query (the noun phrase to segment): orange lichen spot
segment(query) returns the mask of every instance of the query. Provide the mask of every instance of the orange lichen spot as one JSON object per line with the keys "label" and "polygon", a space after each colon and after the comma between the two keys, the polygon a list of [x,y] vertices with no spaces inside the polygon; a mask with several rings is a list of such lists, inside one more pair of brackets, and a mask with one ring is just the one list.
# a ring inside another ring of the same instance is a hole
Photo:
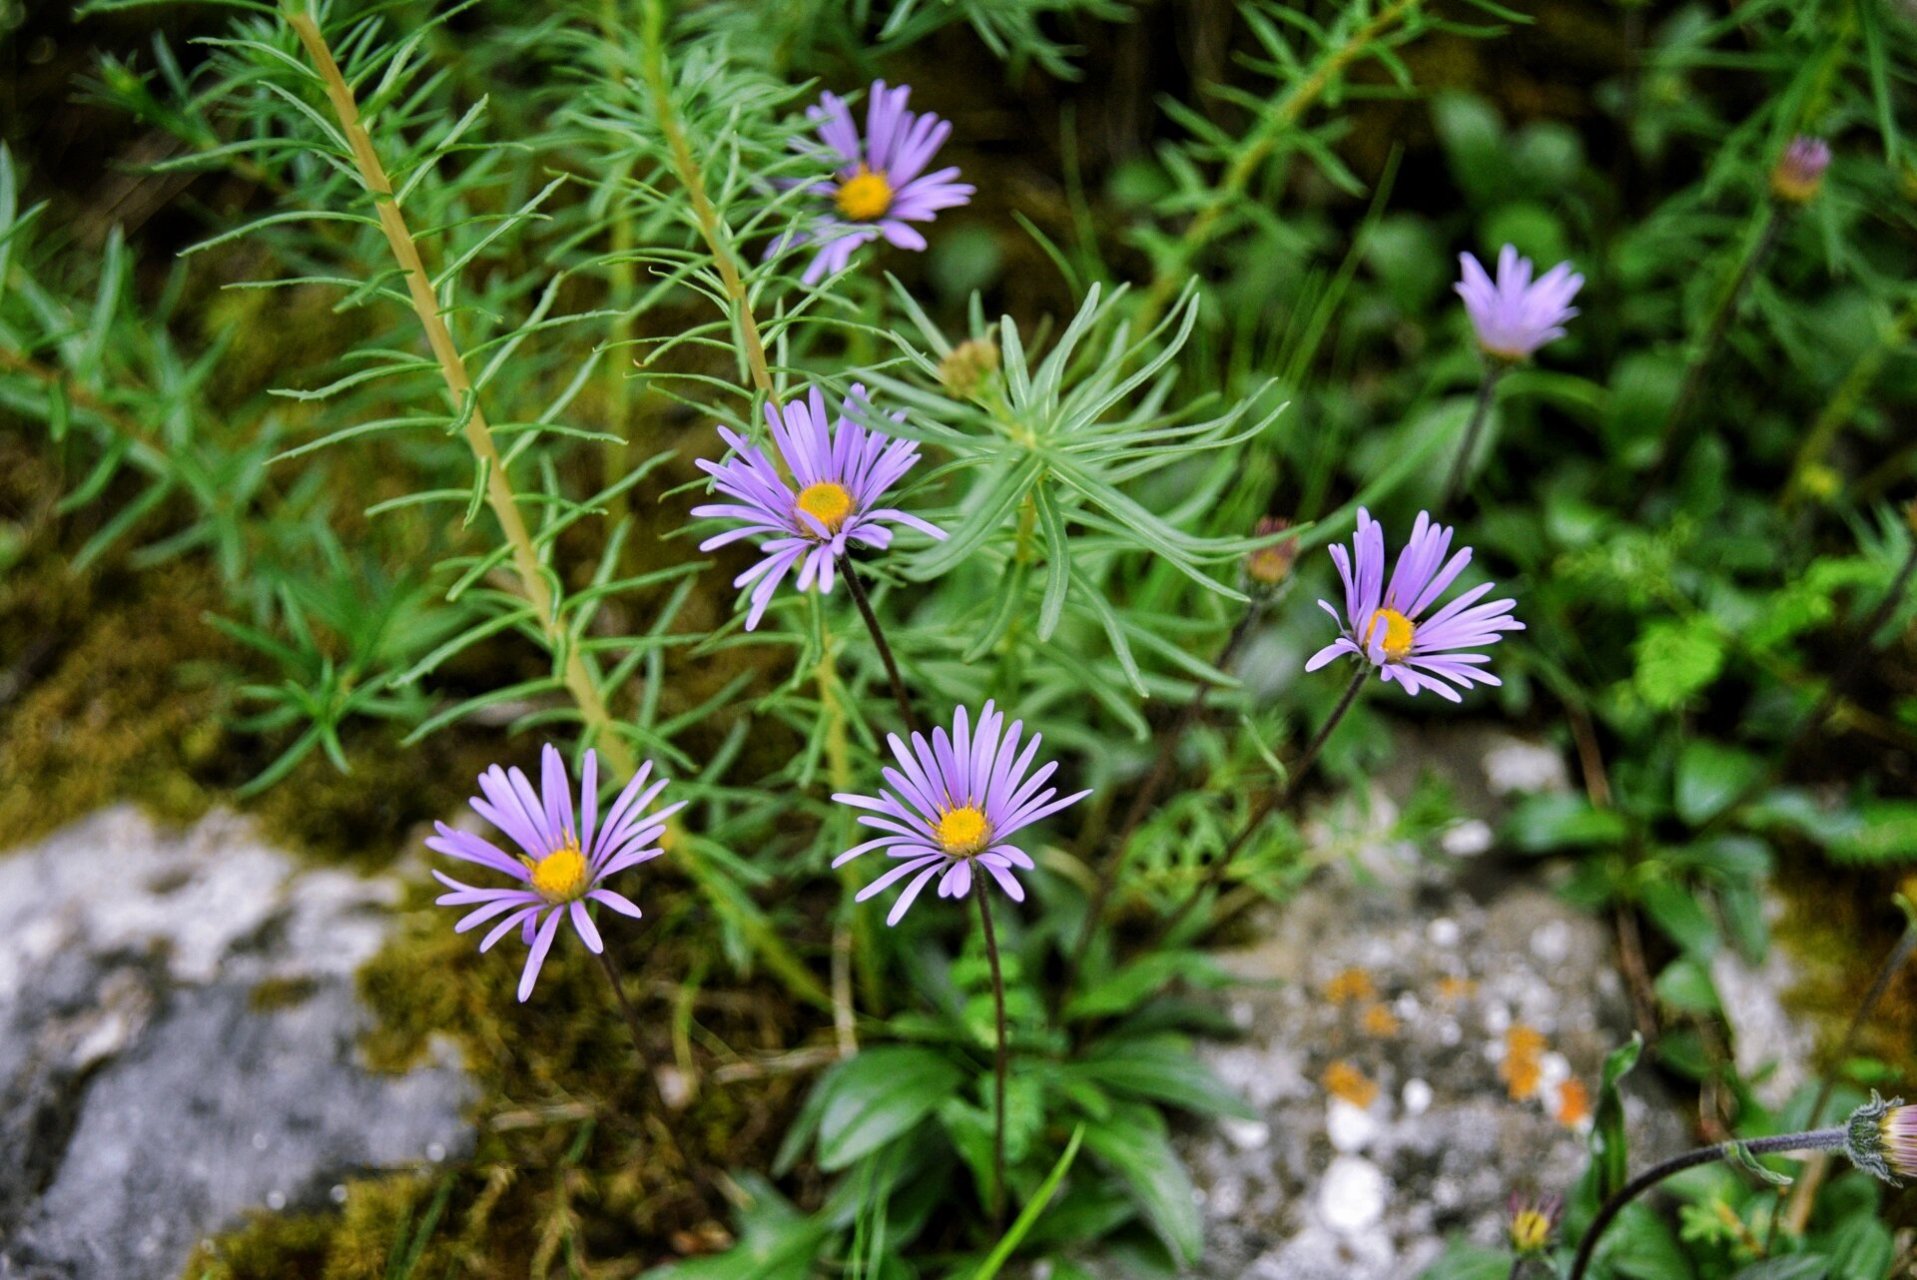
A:
{"label": "orange lichen spot", "polygon": [[1376,987],[1367,971],[1354,967],[1342,971],[1325,983],[1324,994],[1327,1000],[1334,1004],[1354,1004],[1372,1001],[1377,998]]}
{"label": "orange lichen spot", "polygon": [[1333,1062],[1327,1067],[1321,1079],[1322,1086],[1332,1095],[1361,1108],[1369,1108],[1378,1096],[1379,1087],[1348,1061],[1341,1059]]}
{"label": "orange lichen spot", "polygon": [[1567,1080],[1560,1086],[1555,1113],[1556,1121],[1567,1128],[1578,1128],[1588,1121],[1592,1114],[1591,1101],[1588,1091],[1582,1082],[1574,1078]]}
{"label": "orange lichen spot", "polygon": [[1477,990],[1475,981],[1462,977],[1448,975],[1438,980],[1436,987],[1436,992],[1439,998],[1448,1003],[1456,1003],[1469,998]]}
{"label": "orange lichen spot", "polygon": [[1374,1003],[1367,1007],[1362,1016],[1362,1027],[1368,1035],[1378,1038],[1388,1038],[1397,1035],[1401,1028],[1400,1019],[1386,1006],[1380,1003]]}
{"label": "orange lichen spot", "polygon": [[1498,1076],[1506,1085],[1510,1097],[1514,1100],[1529,1098],[1536,1093],[1542,1078],[1542,1056],[1548,1044],[1540,1032],[1522,1024],[1513,1024],[1506,1033],[1504,1042],[1505,1056],[1498,1068]]}

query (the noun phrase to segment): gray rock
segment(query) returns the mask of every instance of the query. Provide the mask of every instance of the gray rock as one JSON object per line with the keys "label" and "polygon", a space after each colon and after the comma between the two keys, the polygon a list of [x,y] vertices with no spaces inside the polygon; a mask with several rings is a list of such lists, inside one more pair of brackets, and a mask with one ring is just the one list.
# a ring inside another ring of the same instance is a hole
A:
{"label": "gray rock", "polygon": [[353,991],[352,972],[382,943],[395,885],[336,871],[301,869],[290,856],[262,845],[243,821],[217,813],[183,834],[166,834],[131,808],[116,807],[0,860],[0,1151],[0,1277],[40,1280],[172,1280],[199,1239],[236,1222],[246,1209],[315,1207],[348,1174],[444,1158],[470,1148],[470,1083],[447,1058],[401,1076],[374,1074],[360,1065],[355,1045],[368,1017]]}
{"label": "gray rock", "polygon": [[[1568,1081],[1594,1099],[1603,1056],[1631,1033],[1630,1011],[1605,929],[1556,899],[1529,864],[1519,877],[1483,859],[1486,832],[1513,791],[1566,786],[1565,773],[1548,749],[1498,733],[1448,726],[1404,741],[1397,761],[1368,796],[1344,798],[1313,819],[1310,842],[1326,867],[1303,894],[1259,918],[1257,943],[1221,959],[1244,984],[1224,996],[1243,1038],[1198,1049],[1219,1077],[1260,1112],[1259,1120],[1193,1128],[1181,1140],[1205,1217],[1206,1257],[1190,1275],[1221,1280],[1412,1280],[1441,1253],[1451,1235],[1493,1246],[1502,1239],[1510,1193],[1568,1191],[1584,1168],[1587,1125],[1560,1119]],[[1399,802],[1426,770],[1443,775],[1468,818],[1469,840],[1438,839],[1428,852],[1395,835]],[[1642,1073],[1629,1080],[1627,1107],[1635,1153],[1678,1151],[1686,1141],[1683,1123]],[[1535,1033],[1535,1080],[1518,1098],[1502,1069],[1515,1027]],[[1354,1097],[1376,1089],[1366,1106],[1334,1096],[1325,1079],[1341,1063]]]}

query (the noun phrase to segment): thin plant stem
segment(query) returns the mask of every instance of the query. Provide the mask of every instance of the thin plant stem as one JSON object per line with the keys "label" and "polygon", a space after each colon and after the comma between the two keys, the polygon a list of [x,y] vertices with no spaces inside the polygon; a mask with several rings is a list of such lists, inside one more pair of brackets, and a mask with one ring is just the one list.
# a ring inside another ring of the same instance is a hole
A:
{"label": "thin plant stem", "polygon": [[1582,1280],[1604,1232],[1623,1209],[1640,1195],[1664,1180],[1684,1170],[1732,1156],[1741,1148],[1749,1157],[1807,1151],[1825,1151],[1841,1149],[1846,1145],[1847,1127],[1839,1126],[1743,1141],[1727,1141],[1700,1148],[1666,1160],[1634,1178],[1604,1202],[1580,1241],[1568,1280]]}
{"label": "thin plant stem", "polygon": [[710,199],[703,176],[671,99],[671,80],[666,61],[666,6],[662,0],[650,0],[645,11],[643,73],[652,97],[655,117],[671,158],[673,168],[688,197],[699,234],[713,258],[723,290],[732,307],[742,353],[753,385],[774,404],[778,401],[762,338],[752,311],[749,295],[735,254],[724,233],[724,223]]}
{"label": "thin plant stem", "polygon": [[994,923],[989,904],[989,892],[976,874],[974,889],[977,900],[993,988],[996,1032],[993,1166],[994,1170],[990,1200],[990,1211],[995,1232],[1002,1226],[1005,1200],[1005,1129],[1007,1062],[1007,1035],[1004,985]]}
{"label": "thin plant stem", "polygon": [[1850,423],[1864,398],[1891,356],[1903,349],[1912,329],[1917,327],[1917,302],[1912,303],[1899,312],[1882,331],[1874,344],[1860,353],[1803,435],[1780,504],[1788,511],[1811,494],[1813,472],[1819,468],[1842,429]]}
{"label": "thin plant stem", "polygon": [[1473,408],[1436,507],[1438,513],[1448,510],[1461,489],[1479,438],[1494,401],[1496,385],[1509,367],[1509,363],[1489,357],[1474,400]]}
{"label": "thin plant stem", "polygon": [[[1892,981],[1903,968],[1917,949],[1917,920],[1909,924],[1878,970],[1869,989],[1850,1019],[1836,1055],[1837,1062],[1847,1060],[1853,1052],[1861,1030],[1887,992]],[[1835,1090],[1836,1078],[1834,1071],[1826,1070],[1806,1121],[1811,1126],[1817,1125]]]}
{"label": "thin plant stem", "polygon": [[669,1108],[656,1077],[647,1060],[639,1019],[623,988],[623,975],[612,955],[612,948],[605,944],[596,955],[626,1023],[639,1066],[639,1074],[648,1082],[652,1096],[659,1109],[659,1131],[675,1160],[688,1176],[696,1175],[696,1171],[679,1146],[667,1118]]}
{"label": "thin plant stem", "polygon": [[[1888,991],[1892,982],[1917,950],[1917,919],[1913,919],[1880,965],[1864,997],[1852,1014],[1833,1060],[1840,1064],[1851,1057],[1862,1029]],[[1766,1237],[1766,1253],[1770,1251],[1780,1225],[1788,1217],[1796,1230],[1801,1233],[1800,1221],[1807,1220],[1810,1206],[1822,1177],[1821,1157],[1816,1168],[1807,1170],[1792,1189],[1787,1208],[1773,1215]],[[1835,1069],[1826,1069],[1821,1074],[1819,1088],[1805,1121],[1809,1126],[1818,1124],[1835,1090],[1837,1079]]]}
{"label": "thin plant stem", "polygon": [[[1150,768],[1133,793],[1132,800],[1107,855],[1098,869],[1096,883],[1055,997],[1062,1003],[1074,989],[1087,951],[1100,923],[1128,852],[1130,840],[1142,822],[1170,774],[1178,745],[1202,714],[1213,685],[1202,681],[1172,723],[1159,735],[1156,754]],[[1262,603],[1254,599],[1241,616],[1212,665],[1227,673],[1263,611]]]}
{"label": "thin plant stem", "polygon": [[1369,663],[1359,659],[1352,679],[1337,704],[1298,758],[1289,768],[1283,783],[1268,791],[1207,873],[1183,903],[1161,927],[1157,935],[1160,940],[1171,935],[1208,892],[1222,882],[1234,861],[1264,821],[1290,798],[1316,761],[1332,734],[1357,700],[1371,673]]}
{"label": "thin plant stem", "polygon": [[553,595],[486,418],[478,403],[461,353],[450,332],[416,242],[400,209],[386,171],[362,119],[353,93],[312,13],[289,8],[284,15],[310,56],[353,155],[361,182],[374,201],[378,221],[406,282],[410,299],[455,408],[472,404],[464,425],[464,436],[486,480],[487,501],[508,543],[520,588],[554,651],[566,648],[561,679],[577,705],[588,732],[615,771],[630,776],[637,764],[629,744],[619,735],[597,683],[577,647],[564,647],[563,629],[555,615]]}
{"label": "thin plant stem", "polygon": [[[614,354],[607,360],[604,378],[607,400],[608,433],[619,438],[605,442],[602,452],[602,485],[610,489],[630,467],[630,441],[628,419],[631,403],[630,382],[623,364],[633,336],[638,275],[633,252],[636,244],[633,220],[625,203],[617,202],[611,214],[608,289],[610,305],[616,312],[606,344]],[[623,73],[619,51],[623,24],[620,0],[601,0],[598,17],[602,46],[608,54],[604,71],[615,84]],[[622,487],[612,500],[608,515],[615,526],[630,514],[630,492]]]}
{"label": "thin plant stem", "polygon": [[1422,0],[1393,0],[1324,57],[1307,73],[1287,87],[1257,125],[1253,135],[1222,176],[1218,186],[1173,243],[1168,260],[1156,273],[1133,324],[1135,333],[1149,330],[1160,312],[1191,277],[1191,264],[1220,228],[1222,219],[1238,205],[1264,162],[1277,151],[1308,110],[1328,91],[1341,73],[1420,6]]}
{"label": "thin plant stem", "polygon": [[887,674],[893,694],[908,732],[921,733],[921,726],[889,644],[849,555],[840,555],[837,559],[839,571],[862,617]]}
{"label": "thin plant stem", "polygon": [[1687,368],[1677,397],[1666,419],[1657,448],[1653,471],[1638,500],[1640,510],[1668,473],[1679,431],[1733,320],[1754,281],[1777,244],[1790,212],[1784,204],[1773,201],[1770,214],[1757,238],[1741,262],[1732,285],[1720,301],[1711,318],[1705,336]]}
{"label": "thin plant stem", "polygon": [[[845,892],[840,917],[834,924],[831,992],[835,1032],[842,1058],[857,1053],[856,1018],[849,973],[845,972],[841,957],[850,953],[869,1008],[876,1012],[883,1008],[878,964],[870,920],[855,904],[856,882],[850,867],[839,867],[838,875]],[[835,794],[853,790],[853,774],[843,685],[834,666],[832,638],[828,623],[822,616],[820,623],[823,641],[814,676],[825,719],[824,748],[829,779]],[[838,807],[835,817],[842,838],[850,833],[844,810]]]}

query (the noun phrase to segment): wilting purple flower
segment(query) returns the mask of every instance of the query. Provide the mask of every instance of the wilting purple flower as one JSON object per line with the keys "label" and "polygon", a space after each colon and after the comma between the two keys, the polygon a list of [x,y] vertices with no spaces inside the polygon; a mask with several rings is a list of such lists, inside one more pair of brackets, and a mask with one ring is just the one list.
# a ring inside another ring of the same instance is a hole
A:
{"label": "wilting purple flower", "polygon": [[1496,359],[1512,362],[1524,360],[1543,345],[1566,334],[1562,323],[1580,313],[1570,305],[1585,279],[1572,271],[1569,261],[1559,264],[1533,283],[1531,261],[1519,256],[1514,246],[1507,244],[1500,251],[1495,284],[1472,253],[1460,253],[1462,280],[1453,286],[1464,302],[1482,349]]}
{"label": "wilting purple flower", "polygon": [[1817,195],[1832,157],[1831,149],[1823,139],[1800,134],[1792,140],[1771,172],[1770,185],[1775,198],[1793,204],[1805,204]]}
{"label": "wilting purple flower", "polygon": [[880,550],[888,547],[893,535],[880,521],[904,524],[942,541],[945,531],[908,512],[873,506],[918,461],[917,443],[893,438],[858,424],[873,415],[863,387],[855,384],[836,419],[828,416],[823,394],[814,386],[803,400],[795,398],[782,407],[768,402],[765,413],[777,448],[800,487],[796,494],[763,452],[723,426],[719,432],[736,456],[720,464],[698,459],[698,466],[714,477],[716,490],[734,501],[696,506],[692,515],[742,521],[740,526],[704,540],[702,552],[763,533],[773,535],[760,545],[765,557],[734,580],[735,589],[756,582],[745,627],[754,630],[782,578],[798,563],[797,589],[805,592],[816,582],[823,593],[832,590],[835,560],[854,542]]}
{"label": "wilting purple flower", "polygon": [[898,248],[919,251],[926,249],[926,240],[910,223],[932,221],[938,211],[968,204],[975,187],[955,181],[960,169],[951,166],[926,174],[925,169],[951,132],[951,124],[932,114],[906,110],[910,87],[888,88],[883,80],[871,85],[863,140],[848,103],[829,91],[806,114],[817,125],[822,144],[800,139],[795,145],[831,165],[833,177],[806,187],[822,204],[813,223],[781,240],[773,248],[810,240],[820,247],[802,277],[808,284],[845,267],[856,247],[881,237]]}
{"label": "wilting purple flower", "polygon": [[1058,766],[1050,761],[1029,775],[1042,738],[1035,732],[1020,752],[1021,720],[1005,728],[1003,715],[987,700],[973,732],[965,707],[956,709],[952,732],[935,728],[929,745],[922,734],[913,733],[910,749],[896,734],[888,738],[898,766],[881,772],[890,789],[878,797],[837,793],[833,799],[863,811],[858,821],[886,834],[848,850],[833,861],[835,868],[871,850],[884,849],[896,864],[856,895],[861,902],[906,877],[912,877],[886,919],[896,925],[931,877],[940,876],[939,897],[963,898],[974,884],[974,863],[986,870],[1013,901],[1024,901],[1024,890],[1012,869],[1034,869],[1032,858],[1008,839],[1018,831],[1077,802],[1091,792],[1082,791],[1057,799],[1057,788],[1044,786]]}
{"label": "wilting purple flower", "polygon": [[1475,587],[1427,618],[1420,618],[1471,561],[1469,547],[1446,560],[1454,530],[1434,523],[1422,512],[1387,584],[1385,578],[1386,559],[1382,528],[1360,507],[1354,543],[1356,569],[1343,546],[1329,548],[1347,593],[1343,617],[1331,603],[1320,599],[1319,605],[1341,623],[1341,636],[1309,659],[1305,670],[1314,672],[1342,654],[1350,654],[1378,667],[1384,679],[1397,681],[1412,695],[1427,687],[1455,703],[1462,700],[1451,684],[1467,689],[1474,683],[1497,685],[1502,682],[1483,669],[1490,656],[1469,650],[1498,642],[1502,632],[1525,629],[1512,615],[1513,599],[1476,604],[1493,586],[1488,583]]}
{"label": "wilting purple flower", "polygon": [[657,842],[682,802],[646,813],[667,783],[663,778],[648,784],[652,764],[645,764],[598,823],[597,754],[589,749],[584,756],[579,811],[574,811],[566,768],[558,750],[548,743],[542,751],[542,787],[537,794],[521,769],[492,766],[478,780],[484,796],[471,799],[472,808],[524,851],[513,857],[482,837],[438,823],[427,845],[440,853],[499,872],[516,882],[510,887],[474,887],[434,870],[433,875],[452,891],[435,899],[439,905],[475,907],[454,926],[463,933],[491,920],[497,921],[479,945],[483,953],[517,926],[530,950],[518,989],[518,1000],[527,1001],[563,918],[567,917],[588,949],[597,954],[604,946],[586,904],[590,901],[632,918],[640,918],[640,907],[604,884],[611,876],[662,854]]}

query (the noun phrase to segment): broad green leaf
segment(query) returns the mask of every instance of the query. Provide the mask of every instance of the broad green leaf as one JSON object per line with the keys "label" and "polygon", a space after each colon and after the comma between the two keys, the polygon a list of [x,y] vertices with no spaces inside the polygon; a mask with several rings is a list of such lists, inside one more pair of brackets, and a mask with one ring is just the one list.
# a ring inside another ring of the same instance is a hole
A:
{"label": "broad green leaf", "polygon": [[1765,766],[1756,756],[1708,740],[1699,740],[1686,743],[1678,759],[1674,788],[1674,804],[1679,817],[1692,826],[1699,826],[1717,816],[1762,774]]}
{"label": "broad green leaf", "polygon": [[1258,1113],[1224,1086],[1212,1071],[1195,1056],[1190,1042],[1180,1035],[1158,1035],[1144,1038],[1118,1038],[1102,1041],[1081,1059],[1062,1068],[1064,1074],[1094,1082],[1118,1093],[1128,1093],[1196,1112],[1256,1120]]}
{"label": "broad green leaf", "polygon": [[1623,817],[1613,810],[1596,808],[1584,795],[1568,792],[1538,794],[1527,797],[1514,809],[1506,824],[1506,838],[1523,851],[1538,853],[1554,852],[1568,848],[1613,845],[1622,841],[1627,833],[1627,825]]}
{"label": "broad green leaf", "polygon": [[1599,1198],[1607,1198],[1623,1186],[1629,1175],[1627,1142],[1624,1111],[1618,1085],[1637,1063],[1643,1047],[1642,1037],[1634,1033],[1630,1042],[1614,1050],[1607,1056],[1603,1065],[1589,1145],[1598,1181]]}
{"label": "broad green leaf", "polygon": [[828,1172],[842,1169],[863,1155],[911,1130],[959,1087],[963,1078],[961,1070],[942,1054],[918,1046],[883,1046],[862,1052],[834,1068],[818,1087],[827,1091],[819,1119],[819,1161]]}
{"label": "broad green leaf", "polygon": [[1192,1184],[1155,1111],[1143,1106],[1120,1109],[1110,1121],[1086,1122],[1085,1144],[1097,1160],[1126,1185],[1149,1225],[1176,1257],[1189,1264],[1197,1261],[1203,1253],[1203,1233]]}

